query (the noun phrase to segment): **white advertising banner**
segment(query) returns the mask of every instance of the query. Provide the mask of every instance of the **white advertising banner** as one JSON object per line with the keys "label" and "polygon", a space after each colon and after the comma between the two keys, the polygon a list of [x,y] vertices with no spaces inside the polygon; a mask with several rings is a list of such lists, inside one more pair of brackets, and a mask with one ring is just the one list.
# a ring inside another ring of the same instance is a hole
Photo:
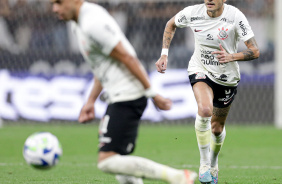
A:
{"label": "white advertising banner", "polygon": [[[78,119],[79,113],[89,94],[93,84],[93,80],[88,80],[90,78],[73,76],[55,76],[47,78],[47,77],[28,75],[24,75],[24,77],[13,75],[6,70],[0,70],[0,117],[11,120],[17,120],[20,118],[37,121],[47,122],[50,120],[66,120],[75,121]],[[187,118],[190,117],[195,117],[197,110],[197,106],[188,77],[187,71],[184,69],[166,71],[166,74],[161,74],[154,72],[150,74],[150,79],[152,84],[156,91],[173,101],[173,108],[169,111],[158,111],[149,98],[148,105],[143,115],[142,119],[156,122],[166,119],[170,120]],[[106,109],[107,104],[99,99],[95,104],[95,112],[96,118],[102,119]]]}

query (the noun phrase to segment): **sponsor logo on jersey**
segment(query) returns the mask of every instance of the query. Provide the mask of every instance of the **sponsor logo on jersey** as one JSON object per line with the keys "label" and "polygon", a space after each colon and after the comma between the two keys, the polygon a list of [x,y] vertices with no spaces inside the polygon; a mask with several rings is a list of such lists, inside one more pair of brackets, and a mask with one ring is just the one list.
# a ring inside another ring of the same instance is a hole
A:
{"label": "sponsor logo on jersey", "polygon": [[222,29],[218,28],[219,32],[219,34],[217,35],[219,39],[224,40],[227,38],[228,38],[228,34],[227,33],[228,29],[225,29],[223,26]]}
{"label": "sponsor logo on jersey", "polygon": [[226,18],[223,18],[219,21],[227,22],[225,23],[233,24],[234,22],[234,20],[230,20]]}
{"label": "sponsor logo on jersey", "polygon": [[232,99],[228,100],[230,101],[224,102],[224,105],[226,105],[232,101]]}
{"label": "sponsor logo on jersey", "polygon": [[195,74],[197,74],[195,77],[195,79],[206,79],[206,75],[203,73],[199,73],[201,72]]}
{"label": "sponsor logo on jersey", "polygon": [[200,60],[202,61],[204,65],[213,65],[218,66],[220,63],[218,61],[209,59],[204,59]]}
{"label": "sponsor logo on jersey", "polygon": [[204,50],[200,50],[202,54],[211,54],[213,51]]}
{"label": "sponsor logo on jersey", "polygon": [[220,81],[226,82],[227,80],[227,78],[228,76],[224,74],[219,75],[221,76],[216,76],[216,75],[210,72],[208,73],[214,78]]}
{"label": "sponsor logo on jersey", "polygon": [[234,97],[234,93],[229,97],[223,98],[219,98],[218,101],[223,101],[224,103],[224,105],[226,105],[231,102],[233,97]]}
{"label": "sponsor logo on jersey", "polygon": [[209,40],[214,40],[213,37],[213,36],[214,35],[208,34],[206,39]]}
{"label": "sponsor logo on jersey", "polygon": [[102,44],[95,40],[96,39],[90,38],[91,42],[92,42],[91,46],[90,46],[92,51],[96,50],[100,51],[98,50],[102,50],[103,47]]}
{"label": "sponsor logo on jersey", "polygon": [[218,79],[219,80],[226,82],[227,80],[227,75],[223,74],[222,73]]}
{"label": "sponsor logo on jersey", "polygon": [[191,22],[198,20],[204,20],[206,18],[204,16],[200,17],[196,16],[198,17],[191,17]]}
{"label": "sponsor logo on jersey", "polygon": [[199,32],[203,30],[200,30],[194,29],[195,32]]}
{"label": "sponsor logo on jersey", "polygon": [[246,36],[247,34],[247,29],[245,25],[244,25],[242,21],[241,22],[240,20],[239,25],[242,31],[242,36]]}
{"label": "sponsor logo on jersey", "polygon": [[225,90],[225,94],[227,95],[231,93],[231,89],[227,90]]}
{"label": "sponsor logo on jersey", "polygon": [[211,54],[212,52],[213,51],[201,50],[201,62],[205,65],[213,65],[218,66],[220,64],[219,61],[215,60],[215,56]]}
{"label": "sponsor logo on jersey", "polygon": [[183,21],[187,21],[186,17],[184,16],[186,15],[182,15],[178,20],[179,24],[180,23]]}

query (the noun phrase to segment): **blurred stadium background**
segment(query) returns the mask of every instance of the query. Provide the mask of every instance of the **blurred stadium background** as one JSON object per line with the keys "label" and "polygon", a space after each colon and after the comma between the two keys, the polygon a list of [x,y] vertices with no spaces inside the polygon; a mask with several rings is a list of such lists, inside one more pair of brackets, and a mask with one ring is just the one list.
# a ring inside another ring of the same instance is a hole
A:
{"label": "blurred stadium background", "polygon": [[[75,41],[72,36],[69,24],[57,20],[53,14],[48,0],[0,0],[0,115],[4,123],[23,122],[74,122],[86,98],[92,82],[91,70],[80,55]],[[189,5],[203,2],[203,0],[175,0],[171,1],[161,0],[104,0],[98,1],[92,0],[103,6],[113,15],[136,50],[140,59],[150,74],[151,81],[156,88],[166,96],[172,98],[175,104],[171,112],[157,112],[150,103],[143,118],[151,122],[182,123],[193,124],[196,111],[196,105],[188,79],[186,69],[194,47],[194,39],[190,29],[178,29],[170,49],[168,71],[166,75],[157,74],[154,64],[160,55],[163,30],[167,21],[180,10]],[[227,3],[236,6],[246,15],[255,34],[261,53],[260,59],[249,62],[240,62],[242,79],[238,88],[238,93],[228,118],[228,124],[257,124],[270,125],[274,124],[275,100],[275,54],[275,0],[228,0]],[[97,119],[101,118],[106,105],[100,100],[96,107]],[[241,43],[239,49],[240,51],[246,47]]]}
{"label": "blurred stadium background", "polygon": [[[105,174],[96,168],[98,123],[104,112],[106,105],[100,99],[96,104],[96,118],[95,123],[83,126],[77,125],[77,118],[81,107],[87,98],[92,82],[93,76],[89,67],[79,53],[75,40],[72,36],[69,24],[58,20],[51,11],[49,0],[0,0],[0,126],[5,125],[0,130],[0,183],[6,184],[37,183],[41,184],[76,183],[90,183],[101,184],[116,183],[114,176]],[[257,183],[282,184],[281,168],[282,162],[281,130],[274,128],[274,124],[282,128],[282,99],[281,95],[282,87],[282,62],[274,58],[282,58],[282,45],[280,33],[282,29],[282,0],[227,0],[228,4],[235,5],[246,15],[255,33],[261,53],[259,60],[247,62],[240,62],[242,79],[238,88],[238,93],[231,109],[227,122],[228,135],[219,158],[220,164],[220,183],[232,184],[243,183],[252,184]],[[188,29],[178,29],[170,49],[169,58],[169,68],[165,75],[158,74],[154,65],[160,54],[163,30],[168,19],[186,6],[198,3],[203,3],[203,0],[90,0],[102,5],[113,15],[136,50],[141,61],[150,75],[150,79],[157,90],[174,101],[173,110],[166,112],[157,111],[150,100],[144,114],[137,148],[135,154],[178,168],[198,170],[199,160],[199,154],[193,125],[197,108],[187,74],[186,69],[194,48],[193,33]],[[30,168],[25,162],[22,156],[22,150],[25,139],[35,131],[49,131],[58,137],[62,144],[64,153],[62,159],[56,168],[46,172],[39,172]],[[144,184],[161,184],[164,182],[145,180]],[[241,43],[238,50],[242,50],[246,47]]]}

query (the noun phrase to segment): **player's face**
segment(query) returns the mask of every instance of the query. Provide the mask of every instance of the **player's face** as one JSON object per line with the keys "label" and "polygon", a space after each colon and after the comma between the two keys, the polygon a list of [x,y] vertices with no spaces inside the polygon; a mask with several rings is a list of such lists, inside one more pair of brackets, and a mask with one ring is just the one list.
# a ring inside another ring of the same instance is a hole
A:
{"label": "player's face", "polygon": [[50,0],[52,4],[52,10],[57,16],[60,20],[64,20],[66,21],[74,19],[76,10],[75,5],[75,0]]}
{"label": "player's face", "polygon": [[221,11],[223,8],[223,3],[227,1],[225,0],[204,0],[205,4],[207,8],[207,11],[210,12]]}

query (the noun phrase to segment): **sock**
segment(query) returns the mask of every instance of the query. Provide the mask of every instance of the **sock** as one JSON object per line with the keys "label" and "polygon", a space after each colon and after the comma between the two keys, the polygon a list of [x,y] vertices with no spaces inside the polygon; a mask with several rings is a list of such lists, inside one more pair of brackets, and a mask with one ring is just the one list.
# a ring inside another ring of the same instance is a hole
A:
{"label": "sock", "polygon": [[121,175],[116,175],[116,178],[120,184],[143,184],[143,182],[141,178],[137,178],[133,176]]}
{"label": "sock", "polygon": [[130,155],[123,156],[119,155],[115,155],[99,162],[98,164],[98,168],[103,171],[108,173],[124,175],[133,176],[140,178],[155,179],[162,180],[170,183],[174,183],[175,181],[179,181],[182,179],[183,175],[183,171],[181,170],[175,169],[152,161],[145,158],[134,156],[128,156]]}
{"label": "sock", "polygon": [[216,135],[212,134],[211,145],[211,167],[216,167],[218,164],[218,156],[222,146],[224,142],[224,140],[226,136],[226,131],[224,126],[222,133],[218,136],[214,136]]}
{"label": "sock", "polygon": [[202,117],[197,114],[195,122],[195,128],[198,145],[200,153],[200,165],[210,165],[210,149],[211,131],[211,117]]}

